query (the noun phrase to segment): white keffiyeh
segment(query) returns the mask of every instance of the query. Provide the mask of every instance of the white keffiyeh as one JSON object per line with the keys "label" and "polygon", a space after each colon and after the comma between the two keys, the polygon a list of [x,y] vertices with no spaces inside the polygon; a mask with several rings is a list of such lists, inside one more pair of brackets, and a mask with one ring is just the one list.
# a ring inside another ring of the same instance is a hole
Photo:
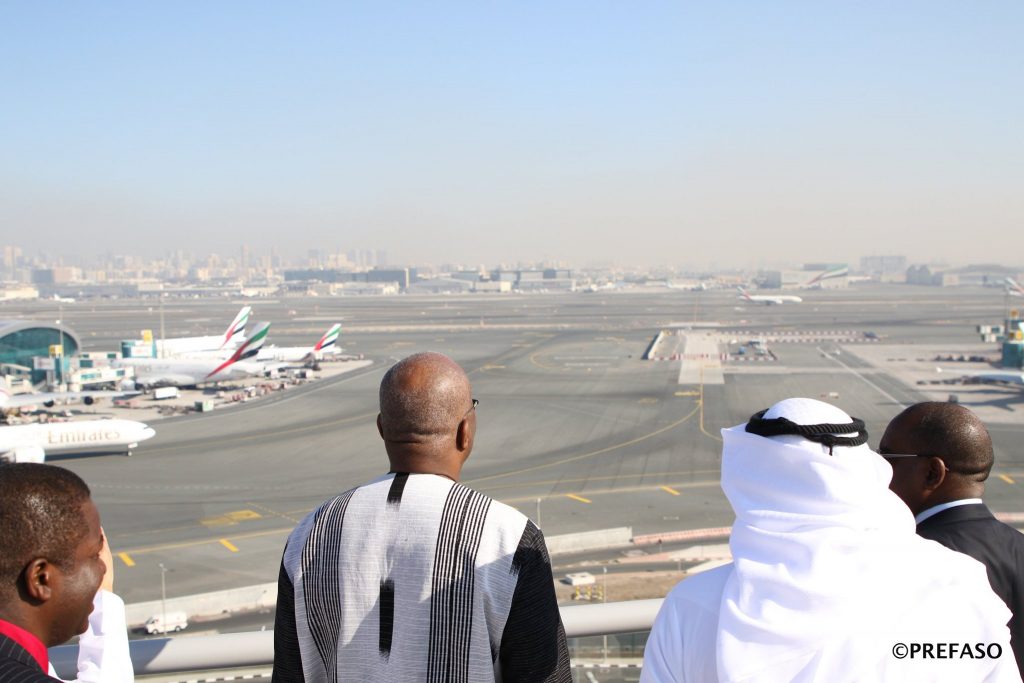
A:
{"label": "white keffiyeh", "polygon": [[[735,564],[722,594],[717,645],[718,674],[722,681],[867,680],[883,678],[892,662],[893,644],[930,638],[944,642],[978,637],[977,611],[991,615],[993,638],[1004,632],[1009,613],[988,588],[983,567],[972,559],[915,536],[915,522],[908,508],[888,488],[891,466],[866,446],[828,448],[799,436],[764,437],[751,434],[742,425],[723,430],[722,486],[736,514],[730,544]],[[836,407],[810,399],[789,399],[773,406],[763,418],[785,417],[800,425],[851,423],[851,418]],[[956,614],[959,604],[972,614]]]}

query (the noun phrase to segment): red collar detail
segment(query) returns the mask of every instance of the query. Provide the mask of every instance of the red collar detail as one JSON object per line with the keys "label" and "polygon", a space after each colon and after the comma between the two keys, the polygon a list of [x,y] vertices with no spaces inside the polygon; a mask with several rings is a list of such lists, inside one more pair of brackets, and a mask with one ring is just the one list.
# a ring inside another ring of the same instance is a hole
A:
{"label": "red collar detail", "polygon": [[0,619],[0,633],[16,642],[29,653],[38,664],[43,672],[47,672],[49,667],[48,653],[47,649],[41,640],[33,634],[26,630],[12,623]]}

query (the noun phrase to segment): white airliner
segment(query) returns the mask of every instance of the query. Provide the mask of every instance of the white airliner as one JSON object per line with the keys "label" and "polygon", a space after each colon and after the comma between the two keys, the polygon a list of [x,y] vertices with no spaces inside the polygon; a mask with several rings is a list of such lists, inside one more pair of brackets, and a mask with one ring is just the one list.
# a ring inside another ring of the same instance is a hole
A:
{"label": "white airliner", "polygon": [[276,362],[294,363],[321,360],[323,357],[339,353],[343,350],[336,346],[340,334],[341,324],[336,322],[313,346],[295,347],[282,347],[270,346],[261,348],[255,359],[261,362]]}
{"label": "white airliner", "polygon": [[245,330],[252,310],[251,306],[244,306],[222,335],[216,336],[210,336],[171,338],[157,341],[156,349],[159,357],[174,357],[196,352],[226,350],[232,350],[238,347],[245,338]]}
{"label": "white airliner", "polygon": [[139,442],[152,438],[156,432],[144,423],[129,420],[111,419],[56,423],[46,423],[0,427],[0,459],[12,462],[43,462],[46,456],[54,454],[123,451],[129,456]]}
{"label": "white airliner", "polygon": [[760,303],[768,305],[779,305],[787,303],[799,303],[803,301],[801,297],[793,295],[752,295],[745,291],[742,287],[738,287],[740,298],[746,301],[754,303]]}
{"label": "white airliner", "polygon": [[59,403],[79,401],[87,405],[91,405],[100,399],[107,398],[111,399],[134,395],[139,392],[123,391],[110,391],[92,390],[73,392],[38,392],[14,394],[0,387],[0,411],[7,411],[19,408],[42,405],[49,408]]}
{"label": "white airliner", "polygon": [[940,373],[946,373],[958,375],[963,379],[968,378],[983,382],[995,383],[1013,385],[1024,386],[1024,372],[1020,371],[1006,370],[970,370],[946,369],[937,366],[936,371]]}
{"label": "white airliner", "polygon": [[822,281],[848,276],[849,270],[847,266],[843,266],[823,271],[801,286],[804,288],[822,288]]}
{"label": "white airliner", "polygon": [[689,283],[681,283],[669,280],[667,280],[666,285],[669,289],[687,291],[703,291],[707,290],[707,286],[705,282]]}
{"label": "white airliner", "polygon": [[112,367],[134,367],[136,386],[149,387],[174,386],[182,387],[262,376],[268,371],[266,366],[254,360],[245,359],[255,359],[266,338],[271,323],[264,323],[226,359],[215,358],[210,359],[168,358],[161,359],[145,358],[129,358],[112,361]]}
{"label": "white airliner", "polygon": [[1024,296],[1024,288],[1012,278],[1006,276],[1004,283],[1007,294],[1014,296]]}

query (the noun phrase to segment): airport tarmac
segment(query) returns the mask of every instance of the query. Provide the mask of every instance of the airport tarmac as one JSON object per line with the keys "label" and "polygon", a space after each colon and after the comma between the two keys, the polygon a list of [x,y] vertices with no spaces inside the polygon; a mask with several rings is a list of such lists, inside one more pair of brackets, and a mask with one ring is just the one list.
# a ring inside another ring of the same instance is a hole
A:
{"label": "airport tarmac", "polygon": [[[152,422],[158,433],[129,459],[117,455],[54,460],[81,474],[92,487],[115,552],[118,589],[130,603],[160,598],[162,563],[169,597],[275,581],[286,536],[301,517],[327,498],[384,473],[387,463],[374,425],[377,386],[385,369],[396,359],[427,348],[449,354],[469,371],[479,405],[477,446],[464,471],[464,482],[534,517],[547,536],[624,526],[640,534],[731,525],[733,515],[718,486],[721,428],[744,422],[752,413],[788,396],[824,397],[866,421],[875,445],[887,421],[904,405],[955,393],[989,423],[997,448],[997,467],[985,497],[996,512],[1024,513],[1024,460],[1017,449],[1024,431],[1024,406],[1016,389],[985,386],[984,392],[1001,392],[994,406],[992,394],[919,384],[898,358],[926,358],[934,349],[995,348],[979,343],[974,325],[1001,322],[1007,305],[999,290],[876,286],[802,292],[803,304],[772,306],[743,305],[731,291],[637,291],[540,295],[314,298],[166,302],[163,313],[168,336],[219,334],[244,302],[254,305],[254,320],[272,320],[271,344],[308,344],[333,322],[342,322],[341,347],[374,362],[371,366],[225,411]],[[86,350],[114,350],[119,339],[137,338],[141,328],[159,329],[159,310],[140,301],[84,302],[63,305],[60,315],[82,338]],[[768,341],[773,360],[718,360],[714,383],[682,370],[682,362],[641,360],[655,335],[662,329],[679,329],[689,356],[710,354],[706,331],[715,328],[724,354],[751,338],[803,337],[792,342]],[[0,305],[0,317],[57,318],[56,303]],[[835,332],[878,334],[880,342],[842,342]]]}

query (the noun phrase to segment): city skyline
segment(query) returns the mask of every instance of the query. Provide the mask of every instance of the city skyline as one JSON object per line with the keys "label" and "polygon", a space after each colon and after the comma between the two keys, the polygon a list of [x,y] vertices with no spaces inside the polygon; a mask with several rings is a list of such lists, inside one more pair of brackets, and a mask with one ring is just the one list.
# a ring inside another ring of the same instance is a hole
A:
{"label": "city skyline", "polygon": [[1024,54],[1015,29],[1024,23],[1024,5],[992,2],[982,10],[956,2],[821,4],[802,2],[729,4],[653,3],[640,7],[574,2],[529,7],[442,3],[428,7],[344,6],[314,1],[299,8],[227,3],[179,5],[22,6],[3,9],[0,79],[10,96],[0,133],[0,226],[5,242],[63,255],[129,251],[154,258],[185,243],[198,252],[232,253],[240,243],[286,256],[314,248],[382,248],[394,263],[605,262],[697,268],[755,268],[810,261],[851,262],[874,253],[915,253],[921,262],[981,263],[1021,251],[1024,207],[1019,197],[1024,141],[1017,132],[1024,105],[1018,82]]}

